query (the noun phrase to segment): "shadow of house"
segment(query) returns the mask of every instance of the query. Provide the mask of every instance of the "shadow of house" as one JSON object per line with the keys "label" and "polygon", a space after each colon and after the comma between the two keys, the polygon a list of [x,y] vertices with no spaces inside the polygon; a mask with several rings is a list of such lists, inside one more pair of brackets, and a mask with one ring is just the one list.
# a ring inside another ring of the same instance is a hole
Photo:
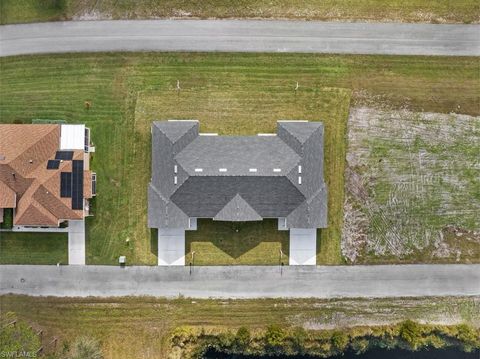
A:
{"label": "shadow of house", "polygon": [[158,229],[156,228],[151,228],[150,231],[150,250],[152,254],[157,255],[158,251],[158,239],[157,241],[158,235]]}
{"label": "shadow of house", "polygon": [[[192,244],[201,242],[206,243],[211,243],[220,250],[230,257],[236,260],[262,243],[269,242],[274,242],[279,243],[281,249],[284,254],[284,260],[289,259],[285,256],[289,253],[289,236],[287,231],[277,231],[277,220],[271,219],[266,219],[260,222],[219,222],[209,219],[200,219],[198,222],[198,231],[188,231],[186,234],[186,254],[191,254],[193,250]],[[272,254],[278,256],[280,264],[280,252]],[[192,260],[188,258],[189,263]],[[202,256],[202,253],[197,254]]]}

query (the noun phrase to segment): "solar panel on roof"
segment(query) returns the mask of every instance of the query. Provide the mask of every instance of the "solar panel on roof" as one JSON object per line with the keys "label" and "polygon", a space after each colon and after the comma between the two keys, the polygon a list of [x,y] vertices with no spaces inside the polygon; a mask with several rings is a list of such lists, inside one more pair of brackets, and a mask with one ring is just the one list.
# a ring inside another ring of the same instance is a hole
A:
{"label": "solar panel on roof", "polygon": [[58,160],[72,160],[73,156],[73,151],[57,151],[56,154],[55,159]]}
{"label": "solar panel on roof", "polygon": [[92,176],[92,195],[96,195],[96,173],[93,173]]}
{"label": "solar panel on roof", "polygon": [[83,167],[84,165],[83,160],[73,160],[72,165],[72,209],[83,209]]}
{"label": "solar panel on roof", "polygon": [[47,169],[58,169],[59,167],[60,161],[58,160],[48,160],[47,165]]}
{"label": "solar panel on roof", "polygon": [[72,193],[72,173],[68,172],[61,172],[61,173],[60,194],[62,198],[67,198],[71,197]]}

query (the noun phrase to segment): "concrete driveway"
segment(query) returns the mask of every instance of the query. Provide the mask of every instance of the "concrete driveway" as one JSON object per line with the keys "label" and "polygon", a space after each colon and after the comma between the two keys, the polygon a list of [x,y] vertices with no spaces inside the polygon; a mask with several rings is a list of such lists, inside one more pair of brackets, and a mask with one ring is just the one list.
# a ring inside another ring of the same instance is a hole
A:
{"label": "concrete driveway", "polygon": [[289,265],[316,265],[316,246],[317,230],[316,228],[310,229],[305,229],[291,228],[289,236]]}
{"label": "concrete driveway", "polygon": [[480,56],[480,25],[373,23],[354,23],[303,21],[239,20],[119,20],[115,21],[78,21],[0,26],[0,56],[47,53],[114,51],[174,51],[237,52],[291,52],[314,53],[365,54]]}
{"label": "concrete driveway", "polygon": [[69,220],[68,233],[68,264],[73,265],[85,265],[85,220]]}
{"label": "concrete driveway", "polygon": [[243,298],[280,297],[287,298],[308,297],[323,298],[346,297],[458,296],[480,296],[480,265],[398,265],[376,266],[289,266],[239,266],[217,267],[168,267],[150,266],[121,268],[117,266],[64,266],[2,265],[0,269],[0,294],[12,293],[39,296],[140,296],[145,295],[167,297],[183,296],[201,298],[215,297],[222,298]]}
{"label": "concrete driveway", "polygon": [[182,227],[181,229],[158,229],[158,265],[163,266],[185,266],[185,231]]}

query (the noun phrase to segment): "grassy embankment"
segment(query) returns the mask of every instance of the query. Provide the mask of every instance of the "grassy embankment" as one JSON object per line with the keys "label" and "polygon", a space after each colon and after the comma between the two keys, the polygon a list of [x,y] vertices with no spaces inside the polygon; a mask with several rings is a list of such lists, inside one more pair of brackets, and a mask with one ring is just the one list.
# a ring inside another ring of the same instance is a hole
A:
{"label": "grassy embankment", "polygon": [[[204,328],[207,332],[214,331],[236,330],[241,326],[247,326],[250,331],[263,330],[266,326],[274,324],[286,329],[293,327],[303,327],[309,330],[316,330],[388,325],[408,319],[433,324],[450,324],[465,323],[473,327],[479,327],[480,323],[478,298],[422,298],[325,300],[305,299],[286,300],[276,299],[242,300],[194,300],[181,298],[174,300],[147,298],[66,298],[11,296],[2,296],[0,300],[2,313],[15,312],[19,319],[27,320],[35,329],[43,329],[43,339],[45,344],[50,343],[53,337],[60,338],[56,349],[61,350],[65,342],[70,343],[80,335],[88,335],[100,340],[106,358],[165,358],[170,350],[170,336],[174,328],[186,325],[199,329]],[[48,351],[53,349],[51,344],[45,346]]]}
{"label": "grassy embankment", "polygon": [[[288,54],[74,54],[1,58],[2,80],[0,87],[0,117],[3,124],[18,121],[30,122],[34,118],[65,119],[70,122],[85,122],[91,129],[97,150],[90,165],[98,172],[98,195],[94,208],[95,217],[88,220],[87,247],[87,262],[91,264],[115,263],[119,255],[125,254],[130,264],[155,264],[155,242],[146,228],[145,217],[145,186],[149,179],[149,143],[147,131],[149,120],[176,117],[200,119],[203,130],[224,133],[251,133],[273,131],[275,120],[281,118],[323,119],[327,121],[327,133],[332,142],[325,144],[331,151],[326,160],[327,172],[330,187],[330,214],[330,235],[321,235],[319,263],[332,264],[341,262],[339,247],[343,197],[344,123],[348,109],[348,96],[351,89],[354,103],[379,104],[438,112],[461,111],[468,114],[478,114],[480,86],[478,79],[478,58],[302,55]],[[259,263],[261,257],[265,263],[278,264],[278,249],[286,242],[271,224],[264,223],[276,237],[269,245],[268,239],[257,249],[259,242],[248,240],[242,243],[248,250],[226,247],[220,241],[234,233],[232,226],[216,227],[202,220],[198,232],[188,234],[189,248],[194,243],[204,255],[204,263],[213,255],[221,262]],[[254,238],[258,232],[246,226],[244,230]],[[16,257],[15,253],[2,250],[0,256]],[[178,79],[182,89],[179,94],[175,89]],[[85,100],[93,103],[89,111],[85,107]],[[301,86],[295,95],[294,89],[297,80]],[[37,245],[32,241],[30,249],[35,253]],[[195,261],[203,263],[199,254]],[[58,260],[46,258],[52,264]]]}
{"label": "grassy embankment", "polygon": [[137,19],[162,18],[267,18],[343,21],[384,21],[407,22],[448,23],[467,23],[478,22],[480,18],[480,7],[477,1],[473,0],[440,1],[434,0],[292,0],[280,0],[272,2],[257,0],[244,0],[232,2],[224,0],[193,1],[171,0],[164,1],[146,0],[137,1],[133,0],[120,1],[106,0],[2,0],[0,10],[1,24],[12,23],[65,20],[82,18],[89,19]]}

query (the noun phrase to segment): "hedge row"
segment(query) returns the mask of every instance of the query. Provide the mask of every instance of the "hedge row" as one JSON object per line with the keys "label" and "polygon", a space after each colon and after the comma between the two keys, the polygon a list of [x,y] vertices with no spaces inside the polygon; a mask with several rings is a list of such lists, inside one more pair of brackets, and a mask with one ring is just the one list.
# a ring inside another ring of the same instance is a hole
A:
{"label": "hedge row", "polygon": [[340,330],[307,331],[299,327],[285,329],[277,325],[272,325],[263,330],[258,330],[252,334],[248,328],[242,327],[235,332],[229,330],[217,332],[186,326],[176,328],[172,334],[171,339],[172,349],[179,357],[195,359],[202,358],[206,351],[210,349],[227,354],[238,354],[262,356],[271,355],[305,355],[316,356],[320,358],[340,354],[350,350],[359,354],[371,349],[378,348],[393,349],[397,348],[414,351],[429,348],[456,348],[468,352],[480,349],[480,331],[465,324],[450,326],[420,324],[413,321],[408,320],[396,325],[372,327],[359,327]]}

